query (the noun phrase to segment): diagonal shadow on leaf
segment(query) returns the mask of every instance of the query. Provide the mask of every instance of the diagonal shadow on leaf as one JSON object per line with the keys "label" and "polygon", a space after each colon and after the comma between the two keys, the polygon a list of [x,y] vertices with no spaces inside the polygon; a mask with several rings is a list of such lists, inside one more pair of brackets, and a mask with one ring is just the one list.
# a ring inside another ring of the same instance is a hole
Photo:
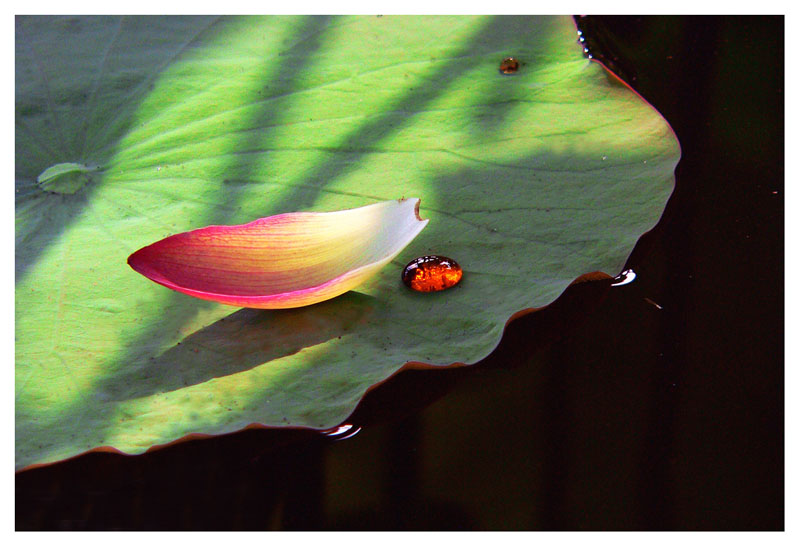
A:
{"label": "diagonal shadow on leaf", "polygon": [[383,110],[340,141],[340,146],[336,151],[336,157],[319,163],[295,184],[295,189],[282,203],[293,210],[302,210],[313,205],[321,192],[336,179],[359,167],[365,156],[380,150],[379,145],[389,137],[401,131],[403,127],[414,123],[414,114],[424,111],[426,107],[448,91],[465,74],[472,70],[482,59],[476,48],[493,43],[498,35],[506,35],[510,30],[509,25],[514,21],[513,17],[497,16],[489,19],[454,55],[454,60],[428,72],[423,79],[424,83],[400,96]]}
{"label": "diagonal shadow on leaf", "polygon": [[124,394],[126,400],[174,390],[244,371],[347,334],[359,325],[367,321],[381,302],[370,296],[351,291],[337,298],[308,307],[278,311],[272,310],[242,309],[190,335],[157,357],[152,357],[145,363],[138,365],[132,363],[130,368],[115,377],[114,384],[131,386]]}

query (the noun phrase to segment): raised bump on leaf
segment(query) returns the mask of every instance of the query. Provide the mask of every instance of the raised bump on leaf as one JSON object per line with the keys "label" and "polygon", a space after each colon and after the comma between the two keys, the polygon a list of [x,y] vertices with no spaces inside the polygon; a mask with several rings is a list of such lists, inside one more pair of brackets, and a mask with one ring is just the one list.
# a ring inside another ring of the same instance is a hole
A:
{"label": "raised bump on leaf", "polygon": [[96,171],[98,167],[91,167],[83,164],[71,162],[66,162],[53,165],[44,170],[37,178],[37,183],[43,189],[51,193],[66,194],[73,194],[85,186],[89,179],[89,175],[92,171]]}

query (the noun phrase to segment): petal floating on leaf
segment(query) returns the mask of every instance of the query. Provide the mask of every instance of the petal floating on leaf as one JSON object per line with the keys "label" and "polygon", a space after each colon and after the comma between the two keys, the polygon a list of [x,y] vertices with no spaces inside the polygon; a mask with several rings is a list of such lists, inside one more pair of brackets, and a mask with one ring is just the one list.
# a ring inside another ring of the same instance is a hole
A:
{"label": "petal floating on leaf", "polygon": [[429,221],[418,218],[419,198],[410,198],[383,202],[358,208],[333,212],[297,212],[281,214],[234,226],[211,226],[170,236],[135,252],[128,259],[128,264],[136,271],[154,281],[174,290],[196,297],[235,306],[254,308],[291,308],[313,304],[342,294],[358,286],[390,261],[417,236]]}

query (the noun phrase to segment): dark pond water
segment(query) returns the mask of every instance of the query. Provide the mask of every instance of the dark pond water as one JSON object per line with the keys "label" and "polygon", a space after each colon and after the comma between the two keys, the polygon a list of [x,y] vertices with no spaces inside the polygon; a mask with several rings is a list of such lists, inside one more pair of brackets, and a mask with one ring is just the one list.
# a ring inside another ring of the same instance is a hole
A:
{"label": "dark pond water", "polygon": [[784,97],[783,90],[784,20],[780,17],[589,17],[578,19],[591,48],[665,116],[679,136],[684,155],[677,171],[677,189],[658,228],[642,239],[628,262],[638,275],[632,283],[612,288],[600,280],[572,286],[553,306],[512,322],[498,351],[478,366],[440,371],[404,371],[370,392],[351,418],[352,429],[328,436],[302,430],[250,430],[227,436],[179,444],[141,457],[93,454],[16,475],[16,525],[18,529],[587,530],[775,530],[783,528],[784,458],[784,271]]}

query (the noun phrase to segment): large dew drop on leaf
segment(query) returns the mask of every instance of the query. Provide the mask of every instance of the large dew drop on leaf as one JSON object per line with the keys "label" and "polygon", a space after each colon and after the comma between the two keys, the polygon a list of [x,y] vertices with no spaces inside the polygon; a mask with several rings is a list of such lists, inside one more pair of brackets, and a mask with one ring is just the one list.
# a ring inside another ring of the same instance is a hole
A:
{"label": "large dew drop on leaf", "polygon": [[[366,390],[411,360],[439,365],[476,362],[493,351],[510,316],[523,309],[548,305],[580,274],[597,270],[617,275],[639,236],[658,221],[672,188],[679,147],[667,123],[640,98],[582,55],[572,19],[553,17],[17,17],[16,22],[16,467],[55,461],[104,445],[134,454],[192,433],[223,434],[253,423],[327,428],[346,418]],[[419,196],[428,226],[404,251],[359,289],[323,303],[294,310],[239,310],[179,294],[152,283],[127,267],[126,258],[135,250],[171,234],[214,224],[240,224],[281,212],[345,210],[401,196]],[[400,281],[401,268],[415,257],[431,254],[452,257],[463,267],[463,281],[448,291],[418,294]],[[47,191],[36,178],[58,164],[74,166],[48,181],[63,181]],[[507,57],[520,62],[513,74],[498,70]]]}

